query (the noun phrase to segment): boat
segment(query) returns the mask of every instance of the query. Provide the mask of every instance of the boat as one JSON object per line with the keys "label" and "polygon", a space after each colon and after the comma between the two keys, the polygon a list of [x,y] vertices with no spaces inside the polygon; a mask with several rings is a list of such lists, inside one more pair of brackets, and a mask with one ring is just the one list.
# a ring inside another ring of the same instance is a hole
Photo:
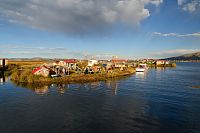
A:
{"label": "boat", "polygon": [[53,78],[57,77],[61,77],[61,75],[57,74],[52,74],[51,77]]}
{"label": "boat", "polygon": [[136,72],[143,72],[147,70],[148,69],[147,64],[139,64],[137,68],[136,67]]}

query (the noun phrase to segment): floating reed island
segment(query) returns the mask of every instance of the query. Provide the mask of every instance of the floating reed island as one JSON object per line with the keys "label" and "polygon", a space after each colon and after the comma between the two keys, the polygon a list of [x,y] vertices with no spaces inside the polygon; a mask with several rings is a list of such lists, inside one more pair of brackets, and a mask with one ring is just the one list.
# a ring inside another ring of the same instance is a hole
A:
{"label": "floating reed island", "polygon": [[176,63],[174,62],[169,61],[165,60],[159,60],[155,61],[147,62],[148,66],[151,67],[176,67]]}
{"label": "floating reed island", "polygon": [[[99,61],[94,59],[88,60],[84,60],[68,59],[66,60],[61,60],[55,61],[55,60],[43,62],[37,64],[37,62],[27,62],[29,61],[23,62],[16,62],[18,66],[18,68],[13,71],[12,70],[11,79],[12,81],[22,83],[53,83],[57,84],[64,83],[73,83],[77,82],[82,83],[86,82],[103,81],[113,78],[115,78],[127,76],[132,74],[135,73],[135,68],[132,66],[128,66],[128,61],[126,60],[113,59],[111,60],[103,60]],[[14,63],[15,65],[15,62],[11,62]]]}
{"label": "floating reed island", "polygon": [[175,67],[176,65],[177,64],[173,63],[163,60],[149,60],[133,61],[129,60],[117,59],[113,58],[112,60],[97,60],[93,59],[89,60],[80,60],[72,59],[62,60],[54,61],[56,60],[38,61],[14,61],[13,63],[11,60],[9,65],[15,66],[11,69],[10,73],[12,73],[10,77],[12,77],[10,79],[15,82],[24,83],[45,83],[49,84],[72,83],[80,83],[100,81],[104,81],[109,80],[113,78],[118,78],[126,76],[128,76],[135,73],[136,71],[135,69],[138,67],[140,63],[144,63],[148,65],[150,67]]}
{"label": "floating reed island", "polygon": [[152,67],[176,67],[176,63],[172,63],[168,64],[150,64],[147,66]]}
{"label": "floating reed island", "polygon": [[122,71],[117,69],[114,70],[109,72],[103,73],[105,72],[100,73],[86,74],[80,73],[82,74],[75,74],[67,75],[59,77],[55,77],[53,78],[49,76],[45,77],[40,75],[36,75],[32,74],[32,71],[27,69],[25,70],[18,70],[12,73],[11,76],[11,80],[15,81],[13,82],[24,83],[38,83],[53,84],[70,83],[81,83],[90,82],[101,81],[105,81],[110,79],[123,77],[128,76],[135,73],[135,69],[133,68],[129,68],[127,69]]}

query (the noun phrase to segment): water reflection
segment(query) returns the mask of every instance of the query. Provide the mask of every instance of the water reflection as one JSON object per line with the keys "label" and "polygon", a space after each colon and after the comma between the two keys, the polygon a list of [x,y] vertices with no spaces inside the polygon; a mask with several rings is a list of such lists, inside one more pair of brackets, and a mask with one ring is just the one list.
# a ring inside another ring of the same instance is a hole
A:
{"label": "water reflection", "polygon": [[32,90],[35,91],[36,94],[42,95],[47,93],[49,89],[49,86],[45,86],[41,87],[37,87]]}
{"label": "water reflection", "polygon": [[83,87],[88,89],[97,90],[99,87],[100,86],[100,82],[96,81],[98,82],[94,82],[86,83],[82,84]]}
{"label": "water reflection", "polygon": [[105,83],[106,87],[111,89],[112,90],[112,94],[115,95],[117,95],[118,89],[118,84],[116,80],[107,80],[109,81],[105,81]]}
{"label": "water reflection", "polygon": [[65,93],[68,88],[69,90],[70,86],[69,84],[52,84],[52,87],[57,89],[57,92],[61,94],[61,95]]}
{"label": "water reflection", "polygon": [[2,85],[6,83],[4,82],[7,82],[9,78],[3,75],[1,76],[0,77],[0,84]]}
{"label": "water reflection", "polygon": [[[24,88],[29,89],[33,91],[37,94],[39,95],[43,95],[49,92],[50,89],[57,90],[58,93],[62,95],[63,94],[70,88],[70,84],[40,84],[42,83],[37,84],[23,83],[12,82],[16,85]],[[100,82],[92,82],[90,83],[80,84],[79,87],[81,86],[85,88],[96,89],[100,86]]]}
{"label": "water reflection", "polygon": [[90,84],[89,82],[89,86],[91,89],[95,89],[99,87],[100,86],[100,82],[91,82]]}
{"label": "water reflection", "polygon": [[[18,83],[14,82],[15,85],[28,89],[29,89],[35,92],[35,93],[39,95],[43,95],[47,93],[49,93],[49,91],[50,89],[55,90],[60,94],[62,95],[62,94],[66,93],[67,90],[71,88],[83,88],[95,90],[98,90],[102,84],[101,83],[103,82],[95,82],[80,84],[76,84],[79,86],[73,86],[73,84],[38,84],[22,83]],[[109,89],[111,89],[111,91],[113,95],[117,95],[118,89],[118,84],[117,80],[107,80],[109,81],[105,81],[104,85]]]}
{"label": "water reflection", "polygon": [[165,67],[155,67],[155,70],[159,72],[165,71],[167,68]]}
{"label": "water reflection", "polygon": [[47,93],[48,93],[48,91],[50,87],[50,85],[38,84],[23,83],[12,82],[16,85],[27,89],[29,89],[33,91],[37,94],[39,95],[43,95]]}
{"label": "water reflection", "polygon": [[3,77],[0,77],[0,84],[4,84],[5,82],[5,76],[1,76]]}
{"label": "water reflection", "polygon": [[138,78],[144,80],[146,79],[147,73],[148,72],[136,72],[136,78]]}

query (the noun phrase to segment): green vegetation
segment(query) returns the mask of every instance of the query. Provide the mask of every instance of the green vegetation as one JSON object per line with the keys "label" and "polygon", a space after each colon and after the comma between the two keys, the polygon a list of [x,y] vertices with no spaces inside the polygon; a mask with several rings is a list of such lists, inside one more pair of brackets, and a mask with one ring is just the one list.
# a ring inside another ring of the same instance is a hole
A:
{"label": "green vegetation", "polygon": [[38,79],[42,76],[37,76],[32,74],[30,69],[24,69],[26,70],[21,71],[23,70],[18,70],[14,71],[11,75],[11,79],[15,81],[26,82],[28,82],[33,83],[34,81],[34,79]]}
{"label": "green vegetation", "polygon": [[9,64],[11,65],[6,66],[4,70],[1,70],[4,68],[0,68],[0,76],[4,76],[2,75],[6,76],[10,76],[12,73],[13,72],[17,70],[18,66],[19,65],[11,64],[13,65]]}

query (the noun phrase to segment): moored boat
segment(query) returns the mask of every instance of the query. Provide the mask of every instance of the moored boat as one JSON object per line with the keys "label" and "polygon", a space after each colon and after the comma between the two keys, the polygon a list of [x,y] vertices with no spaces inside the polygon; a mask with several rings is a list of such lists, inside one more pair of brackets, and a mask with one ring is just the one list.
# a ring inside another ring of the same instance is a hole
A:
{"label": "moored boat", "polygon": [[148,69],[147,64],[139,64],[137,68],[136,67],[136,72],[143,72],[147,70]]}

